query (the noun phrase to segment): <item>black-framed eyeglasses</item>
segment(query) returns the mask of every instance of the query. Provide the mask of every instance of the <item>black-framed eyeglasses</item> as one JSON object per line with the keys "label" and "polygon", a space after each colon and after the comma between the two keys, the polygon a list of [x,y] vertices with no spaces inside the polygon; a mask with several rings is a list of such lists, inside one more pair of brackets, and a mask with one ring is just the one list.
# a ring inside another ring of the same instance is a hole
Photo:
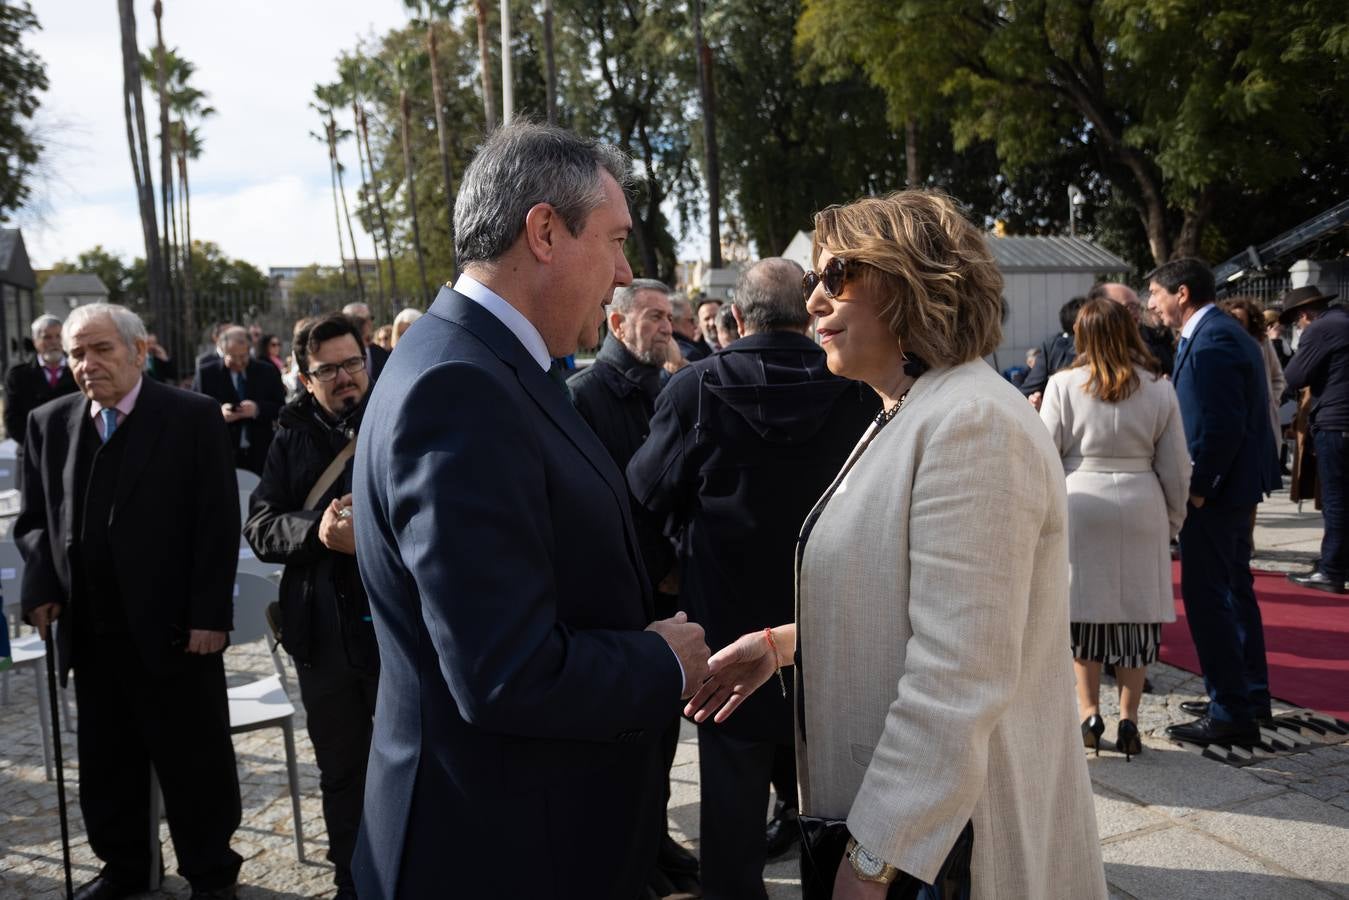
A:
{"label": "black-framed eyeglasses", "polygon": [[849,261],[839,256],[833,256],[818,274],[812,270],[803,275],[802,284],[803,294],[807,302],[818,284],[823,284],[826,296],[831,300],[836,298],[841,292],[852,266]]}
{"label": "black-framed eyeglasses", "polygon": [[321,382],[330,382],[336,378],[338,370],[340,369],[353,376],[366,368],[366,363],[363,356],[354,356],[338,364],[328,364],[322,365],[307,373],[309,377]]}

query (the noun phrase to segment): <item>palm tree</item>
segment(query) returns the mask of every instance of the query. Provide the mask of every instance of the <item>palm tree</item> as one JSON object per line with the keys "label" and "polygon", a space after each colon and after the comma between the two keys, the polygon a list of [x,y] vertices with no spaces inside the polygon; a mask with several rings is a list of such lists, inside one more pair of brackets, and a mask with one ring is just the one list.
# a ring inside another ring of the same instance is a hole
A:
{"label": "palm tree", "polygon": [[[377,312],[381,318],[386,318],[387,311],[383,272],[380,261],[378,236],[370,212],[371,205],[370,184],[366,172],[366,159],[360,134],[362,109],[362,80],[359,60],[344,53],[338,59],[339,86],[351,107],[355,140],[358,156],[358,165],[361,182],[361,206],[358,210],[358,217],[363,213],[361,220],[364,228],[372,237],[379,304]],[[373,175],[374,162],[372,158],[369,165]]]}
{"label": "palm tree", "polygon": [[717,149],[715,121],[715,98],[712,71],[712,54],[704,38],[702,23],[702,0],[692,0],[692,9],[697,65],[703,120],[705,175],[708,195],[709,261],[711,269],[722,268],[719,221],[720,207],[719,160]]}
{"label": "palm tree", "polygon": [[548,125],[555,125],[557,121],[557,109],[556,105],[557,85],[557,73],[554,48],[554,23],[553,4],[552,0],[544,0],[543,33],[546,69],[546,115]]}
{"label": "palm tree", "polygon": [[159,103],[161,178],[161,204],[164,220],[163,244],[171,297],[174,278],[174,260],[176,253],[176,235],[172,248],[170,243],[171,219],[170,211],[173,205],[173,179],[169,127],[169,109],[166,72],[167,64],[162,27],[163,3],[159,0],[155,0],[152,8],[155,19],[157,39],[153,65],[154,76]]}
{"label": "palm tree", "polygon": [[421,287],[421,297],[423,305],[429,303],[429,290],[425,267],[424,252],[420,236],[419,220],[416,203],[416,188],[410,132],[410,106],[408,87],[411,81],[411,69],[414,59],[410,53],[403,53],[396,58],[393,65],[399,105],[401,138],[409,211],[413,229],[413,240]]}
{"label": "palm tree", "polygon": [[136,25],[133,0],[118,0],[123,71],[123,105],[130,153],[146,252],[147,287],[149,303],[156,326],[167,339],[172,339],[172,324],[168,306],[167,280],[161,255],[155,207],[155,196],[145,124],[145,114],[141,86],[140,56],[136,38]]}
{"label": "palm tree", "polygon": [[437,14],[444,15],[448,13],[448,3],[437,3],[433,0],[404,0],[405,6],[422,15],[424,6],[427,32],[427,47],[432,79],[433,99],[440,160],[445,194],[448,232],[453,246],[454,222],[454,200],[455,194],[452,169],[448,149],[448,134],[444,118],[444,99],[438,59],[435,19]]}
{"label": "palm tree", "polygon": [[480,60],[480,73],[485,115],[485,126],[488,133],[496,129],[497,122],[495,107],[495,90],[491,73],[490,55],[488,46],[487,23],[489,9],[487,0],[474,0],[476,17]]}
{"label": "palm tree", "polygon": [[345,104],[346,97],[343,85],[339,82],[321,87],[323,94],[320,101],[326,103],[331,146],[343,216],[346,222],[358,288],[358,297],[363,302],[366,298],[358,248],[355,241],[354,230],[346,198],[343,174],[344,170],[337,153],[341,140],[351,135],[350,131],[337,127],[334,112],[337,107]]}
{"label": "palm tree", "polygon": [[395,300],[398,296],[391,232],[383,201],[375,159],[371,149],[367,114],[363,99],[375,96],[380,83],[376,69],[363,57],[357,56],[343,56],[339,61],[339,70],[342,74],[342,78],[352,84],[358,143],[363,145],[370,170],[370,186],[384,241],[390,281],[390,296]]}
{"label": "palm tree", "polygon": [[[320,85],[314,87],[315,101],[309,105],[320,113],[325,134],[321,138],[311,131],[311,136],[326,143],[330,165],[330,181],[333,194],[335,220],[339,242],[339,258],[341,262],[344,290],[348,289],[345,240],[342,231],[342,211],[346,206],[344,189],[339,193],[341,166],[337,155],[338,131],[333,111],[335,104],[342,101],[334,85]],[[348,214],[347,220],[352,246],[352,260],[356,270],[359,295],[364,298],[363,282],[360,272],[358,255]]]}

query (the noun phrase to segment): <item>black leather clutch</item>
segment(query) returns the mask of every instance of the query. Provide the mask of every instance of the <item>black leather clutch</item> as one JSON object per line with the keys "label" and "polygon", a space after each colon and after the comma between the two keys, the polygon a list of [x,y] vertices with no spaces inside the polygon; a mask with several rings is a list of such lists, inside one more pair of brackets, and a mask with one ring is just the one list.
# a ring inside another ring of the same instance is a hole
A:
{"label": "black leather clutch", "polygon": [[[803,815],[798,818],[802,833],[801,867],[803,900],[830,900],[838,868],[843,861],[849,837],[845,820],[817,818]],[[940,870],[935,883],[930,885],[902,871],[890,886],[886,900],[969,900],[972,894],[971,862],[973,841],[972,824],[966,824]]]}

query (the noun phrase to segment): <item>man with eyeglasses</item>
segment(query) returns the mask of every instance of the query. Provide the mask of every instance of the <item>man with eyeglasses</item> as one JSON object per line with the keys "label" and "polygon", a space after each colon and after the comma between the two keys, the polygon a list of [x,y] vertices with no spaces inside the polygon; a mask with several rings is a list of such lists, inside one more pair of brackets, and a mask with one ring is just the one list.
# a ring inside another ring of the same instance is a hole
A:
{"label": "man with eyeglasses", "polygon": [[380,663],[368,603],[356,565],[351,488],[352,456],[369,386],[359,326],[344,315],[329,315],[298,334],[294,346],[304,393],[282,409],[259,485],[252,494],[244,535],[259,560],[285,565],[280,588],[281,643],[294,659],[320,774],[320,786],[338,899],[355,897],[350,865],[360,820]]}

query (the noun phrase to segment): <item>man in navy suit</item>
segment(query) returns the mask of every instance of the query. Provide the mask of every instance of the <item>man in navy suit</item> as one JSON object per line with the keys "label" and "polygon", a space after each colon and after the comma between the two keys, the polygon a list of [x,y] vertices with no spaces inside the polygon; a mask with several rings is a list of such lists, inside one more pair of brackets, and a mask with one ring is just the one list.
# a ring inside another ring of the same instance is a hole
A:
{"label": "man in navy suit", "polygon": [[622,247],[631,227],[624,187],[630,163],[618,150],[545,125],[517,124],[494,131],[468,167],[455,204],[456,253],[463,274],[403,336],[372,392],[357,451],[354,487],[357,558],[370,599],[382,665],[362,827],[352,867],[362,900],[454,894],[462,897],[636,898],[656,858],[656,816],[662,815],[660,733],[678,706],[705,678],[707,650],[701,629],[680,615],[657,622],[635,539],[626,483],[601,443],[548,374],[550,362],[594,341],[613,289],[632,280]]}
{"label": "man in navy suit", "polygon": [[1169,737],[1202,745],[1217,742],[1251,745],[1259,741],[1259,723],[1271,716],[1263,628],[1250,570],[1250,520],[1263,492],[1262,469],[1273,449],[1267,409],[1267,382],[1261,350],[1239,324],[1216,308],[1213,273],[1202,262],[1178,258],[1151,273],[1149,307],[1167,327],[1181,329],[1173,376],[1193,466],[1188,514],[1180,535],[1182,598],[1210,701],[1184,706],[1199,719],[1167,728]]}

